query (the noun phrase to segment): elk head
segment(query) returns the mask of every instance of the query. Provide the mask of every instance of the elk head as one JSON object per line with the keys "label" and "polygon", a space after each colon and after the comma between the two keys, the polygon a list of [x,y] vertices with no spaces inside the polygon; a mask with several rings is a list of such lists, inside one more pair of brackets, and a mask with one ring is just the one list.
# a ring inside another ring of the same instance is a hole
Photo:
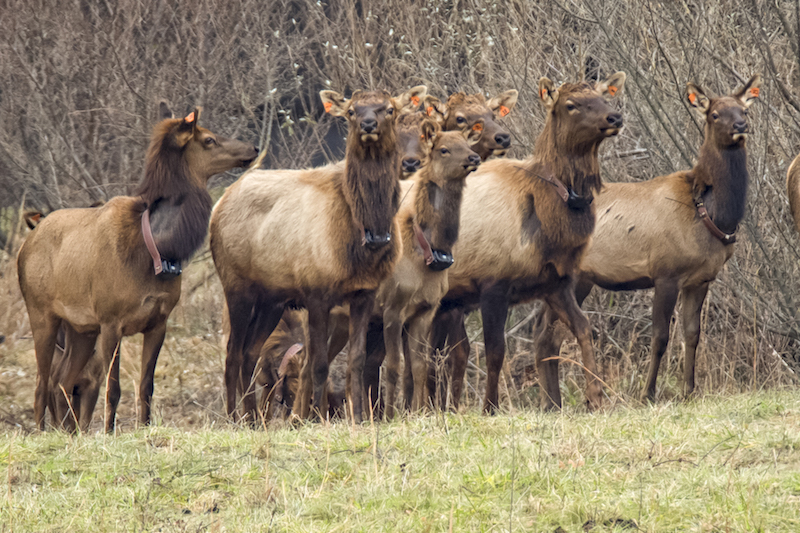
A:
{"label": "elk head", "polygon": [[470,131],[479,120],[483,121],[481,137],[474,147],[483,161],[491,156],[504,156],[511,145],[511,134],[498,123],[497,119],[507,116],[517,103],[518,91],[512,89],[499,94],[487,101],[481,94],[468,95],[462,92],[451,95],[448,99],[446,104],[442,104],[438,99],[432,96],[426,97],[424,106],[428,115],[437,119],[444,130],[453,131]]}
{"label": "elk head", "polygon": [[607,80],[591,86],[587,83],[565,83],[556,88],[551,80],[545,77],[539,80],[539,96],[549,113],[548,120],[555,143],[567,152],[585,153],[590,146],[595,145],[604,139],[619,134],[623,125],[622,115],[613,109],[605,97],[615,97],[623,88],[626,77],[625,72],[617,72]]}
{"label": "elk head", "polygon": [[[165,122],[169,122],[170,134],[165,137],[173,146],[181,151],[190,173],[205,184],[212,176],[229,170],[236,167],[247,167],[258,155],[255,147],[251,144],[217,135],[198,124],[202,108],[197,107],[183,119],[166,119]],[[162,116],[166,116],[165,105],[160,111]]]}
{"label": "elk head", "polygon": [[720,149],[739,144],[743,144],[748,133],[747,110],[759,95],[761,82],[761,76],[757,73],[741,88],[730,95],[713,98],[709,98],[700,87],[692,83],[687,83],[686,97],[690,105],[703,115],[706,121],[705,128],[705,139]]}
{"label": "elk head", "polygon": [[422,130],[422,137],[430,151],[430,159],[429,163],[434,182],[441,186],[448,181],[463,180],[471,172],[476,170],[481,161],[480,157],[474,150],[474,146],[479,143],[483,133],[483,120],[479,119],[472,129],[460,131],[438,131],[438,128],[429,123],[424,124]]}

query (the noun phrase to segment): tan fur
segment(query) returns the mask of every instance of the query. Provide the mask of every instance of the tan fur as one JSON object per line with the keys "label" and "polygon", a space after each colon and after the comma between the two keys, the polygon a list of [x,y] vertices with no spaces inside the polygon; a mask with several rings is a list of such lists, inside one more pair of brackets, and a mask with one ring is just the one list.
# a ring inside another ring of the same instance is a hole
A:
{"label": "tan fur", "polygon": [[[115,197],[102,207],[59,210],[47,216],[29,236],[18,253],[18,275],[30,318],[36,352],[38,373],[34,408],[37,425],[44,429],[44,411],[50,396],[49,381],[57,331],[63,320],[73,329],[82,348],[70,362],[70,370],[59,385],[71,391],[89,357],[96,338],[100,337],[99,355],[107,366],[113,362],[113,378],[107,398],[106,430],[113,429],[116,406],[119,398],[118,357],[114,357],[121,337],[141,332],[145,333],[143,358],[144,364],[140,398],[142,423],[149,422],[153,370],[166,328],[166,320],[180,297],[180,278],[165,280],[154,276],[152,261],[143,241],[141,230],[141,215],[147,204],[139,197]],[[154,181],[165,183],[169,181],[163,174],[170,168],[185,168],[183,175],[170,175],[175,180],[204,184],[213,174],[247,163],[257,155],[251,145],[218,137],[215,148],[193,147],[212,133],[196,125],[200,114],[197,108],[192,121],[164,120],[154,130],[146,168],[154,170],[145,174],[145,188]],[[172,161],[179,157],[183,162],[160,165],[161,158]]]}
{"label": "tan fur", "polygon": [[800,231],[800,155],[798,155],[792,162],[787,172],[787,193],[791,211],[797,230]]}

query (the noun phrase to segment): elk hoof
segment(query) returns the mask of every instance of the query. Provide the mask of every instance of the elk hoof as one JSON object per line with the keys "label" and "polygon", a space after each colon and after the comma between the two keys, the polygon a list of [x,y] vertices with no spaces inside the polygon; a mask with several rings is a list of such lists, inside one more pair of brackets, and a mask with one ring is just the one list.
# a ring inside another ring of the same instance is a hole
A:
{"label": "elk hoof", "polygon": [[377,235],[373,234],[370,230],[365,230],[363,244],[370,250],[377,250],[385,246],[391,242],[391,234],[387,233],[382,235]]}
{"label": "elk hoof", "polygon": [[427,267],[434,271],[441,271],[446,269],[453,265],[454,261],[453,256],[449,253],[438,250],[432,250],[433,261]]}
{"label": "elk hoof", "polygon": [[583,210],[587,208],[592,204],[593,200],[593,196],[591,195],[587,197],[581,196],[577,194],[574,190],[570,189],[569,191],[569,195],[567,200],[567,204],[570,209],[579,210]]}

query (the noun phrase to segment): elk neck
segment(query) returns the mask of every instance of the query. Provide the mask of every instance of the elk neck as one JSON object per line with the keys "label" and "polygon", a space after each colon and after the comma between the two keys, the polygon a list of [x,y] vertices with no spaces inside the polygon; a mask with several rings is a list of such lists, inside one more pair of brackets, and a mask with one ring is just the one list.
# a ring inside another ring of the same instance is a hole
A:
{"label": "elk neck", "polygon": [[355,227],[360,238],[362,228],[380,236],[391,231],[394,217],[398,210],[400,186],[399,181],[401,174],[401,158],[397,145],[394,128],[388,128],[376,142],[362,143],[358,132],[353,127],[348,135],[343,192],[347,203],[350,209]]}
{"label": "elk neck", "polygon": [[180,149],[170,146],[169,139],[165,137],[160,143],[154,141],[148,151],[144,177],[136,193],[141,197],[149,208],[153,235],[160,253],[165,258],[182,261],[189,258],[203,243],[207,234],[209,220],[212,208],[212,200],[201,177],[189,167]]}
{"label": "elk neck", "polygon": [[744,141],[725,148],[718,148],[706,139],[701,148],[698,161],[692,172],[694,178],[695,196],[700,196],[705,204],[711,218],[716,226],[725,233],[733,233],[744,216],[749,178],[746,159],[746,149]]}
{"label": "elk neck", "polygon": [[602,187],[599,164],[598,150],[601,139],[591,143],[577,144],[564,132],[558,133],[555,120],[551,116],[535,144],[532,161],[533,165],[546,164],[549,168],[551,173],[567,187],[581,197],[592,198]]}
{"label": "elk neck", "polygon": [[452,249],[458,237],[461,203],[465,179],[447,180],[441,185],[428,177],[426,173],[420,177],[416,192],[415,205],[416,221],[429,239],[430,244],[433,249],[452,254]]}

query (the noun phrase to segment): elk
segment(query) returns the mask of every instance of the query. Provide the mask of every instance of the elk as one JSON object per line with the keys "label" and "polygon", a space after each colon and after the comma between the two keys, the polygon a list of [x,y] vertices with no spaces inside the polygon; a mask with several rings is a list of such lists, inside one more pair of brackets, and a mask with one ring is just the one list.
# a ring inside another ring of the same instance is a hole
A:
{"label": "elk", "polygon": [[510,305],[537,298],[550,304],[579,340],[586,377],[586,397],[589,408],[598,408],[602,402],[588,321],[576,302],[573,287],[580,260],[589,243],[595,221],[594,196],[601,187],[598,148],[602,141],[617,134],[623,125],[622,115],[614,111],[604,97],[619,94],[625,82],[625,74],[619,71],[601,84],[566,83],[557,88],[547,77],[539,80],[539,96],[547,111],[544,129],[537,139],[532,156],[526,160],[496,160],[485,163],[468,178],[462,205],[460,236],[453,253],[459,259],[449,271],[449,288],[435,320],[430,343],[440,350],[447,344],[460,347],[450,353],[453,406],[457,408],[469,349],[463,322],[465,312],[479,308],[482,316],[487,366],[487,384],[483,410],[492,414],[498,406],[498,381],[504,358],[504,326]]}
{"label": "elk", "polygon": [[[652,311],[653,326],[650,367],[643,396],[647,401],[654,401],[660,362],[669,342],[671,318],[678,296],[682,299],[682,317],[685,346],[684,369],[684,395],[691,395],[695,387],[695,358],[700,336],[701,311],[709,286],[734,251],[735,232],[744,215],[749,177],[746,162],[747,110],[758,96],[762,77],[755,75],[741,88],[728,96],[710,97],[698,85],[687,83],[686,100],[704,119],[704,137],[697,163],[691,169],[637,183],[608,183],[595,200],[597,218],[594,236],[581,264],[576,289],[577,302],[582,303],[594,285],[612,291],[654,288]],[[560,406],[558,379],[558,343],[554,342],[552,310],[548,309],[538,317],[535,330],[537,365],[544,392],[543,401],[546,407]]]}
{"label": "elk", "polygon": [[463,92],[455,93],[449,96],[444,105],[435,97],[431,96],[426,97],[424,104],[427,114],[438,121],[444,131],[461,131],[470,132],[478,121],[482,121],[483,133],[473,148],[479,155],[484,162],[491,156],[501,157],[505,155],[511,144],[511,135],[501,125],[496,122],[497,117],[506,117],[514,107],[518,98],[518,91],[512,89],[501,93],[487,101],[481,93],[467,94]]}
{"label": "elk", "polygon": [[[256,406],[251,384],[255,363],[251,347],[262,345],[278,323],[287,303],[308,309],[307,363],[302,368],[298,415],[308,417],[310,406],[319,417],[328,373],[327,342],[329,313],[334,304],[350,304],[350,348],[348,365],[347,390],[354,419],[361,420],[366,329],[379,283],[390,275],[400,255],[399,229],[394,217],[399,205],[401,159],[397,144],[396,115],[410,103],[415,108],[428,90],[422,85],[398,100],[385,91],[356,91],[349,101],[334,91],[320,91],[326,110],[334,116],[347,116],[349,129],[344,163],[309,170],[251,171],[229,187],[212,212],[210,228],[211,252],[225,292],[231,328],[227,352],[225,375],[227,414],[235,415],[237,391],[242,390],[245,417],[255,422]],[[303,384],[313,382],[312,406]]]}
{"label": "elk", "polygon": [[403,245],[403,254],[392,275],[381,284],[376,299],[378,311],[382,314],[387,368],[387,382],[386,417],[393,418],[395,409],[396,385],[398,378],[403,328],[408,327],[408,348],[405,352],[406,367],[413,368],[414,390],[413,410],[425,406],[428,374],[426,353],[431,323],[442,296],[447,292],[447,270],[454,262],[452,249],[458,237],[460,207],[465,178],[480,165],[480,156],[470,148],[481,138],[483,120],[479,120],[472,129],[464,132],[437,132],[431,127],[423,127],[423,135],[431,149],[429,163],[415,175],[413,182],[404,182],[403,197],[407,199],[401,206],[398,216]]}
{"label": "elk", "polygon": [[[165,336],[167,319],[180,297],[180,262],[187,260],[204,241],[212,203],[205,186],[211,176],[234,168],[248,165],[257,155],[253,145],[221,137],[198,125],[201,109],[197,108],[184,119],[166,119],[155,125],[146,157],[144,177],[134,197],[115,197],[102,207],[59,210],[47,216],[30,234],[21,248],[17,260],[19,281],[29,314],[37,362],[37,381],[33,414],[39,428],[44,430],[44,414],[50,395],[51,368],[58,331],[62,323],[70,325],[67,337],[68,369],[58,386],[69,393],[75,386],[99,338],[98,355],[111,370],[106,393],[106,431],[112,431],[120,394],[118,348],[121,337],[143,332],[144,336],[140,385],[140,422],[149,423],[155,364]],[[64,419],[68,401],[59,397],[57,419]],[[72,403],[76,418],[81,421],[78,404]]]}

